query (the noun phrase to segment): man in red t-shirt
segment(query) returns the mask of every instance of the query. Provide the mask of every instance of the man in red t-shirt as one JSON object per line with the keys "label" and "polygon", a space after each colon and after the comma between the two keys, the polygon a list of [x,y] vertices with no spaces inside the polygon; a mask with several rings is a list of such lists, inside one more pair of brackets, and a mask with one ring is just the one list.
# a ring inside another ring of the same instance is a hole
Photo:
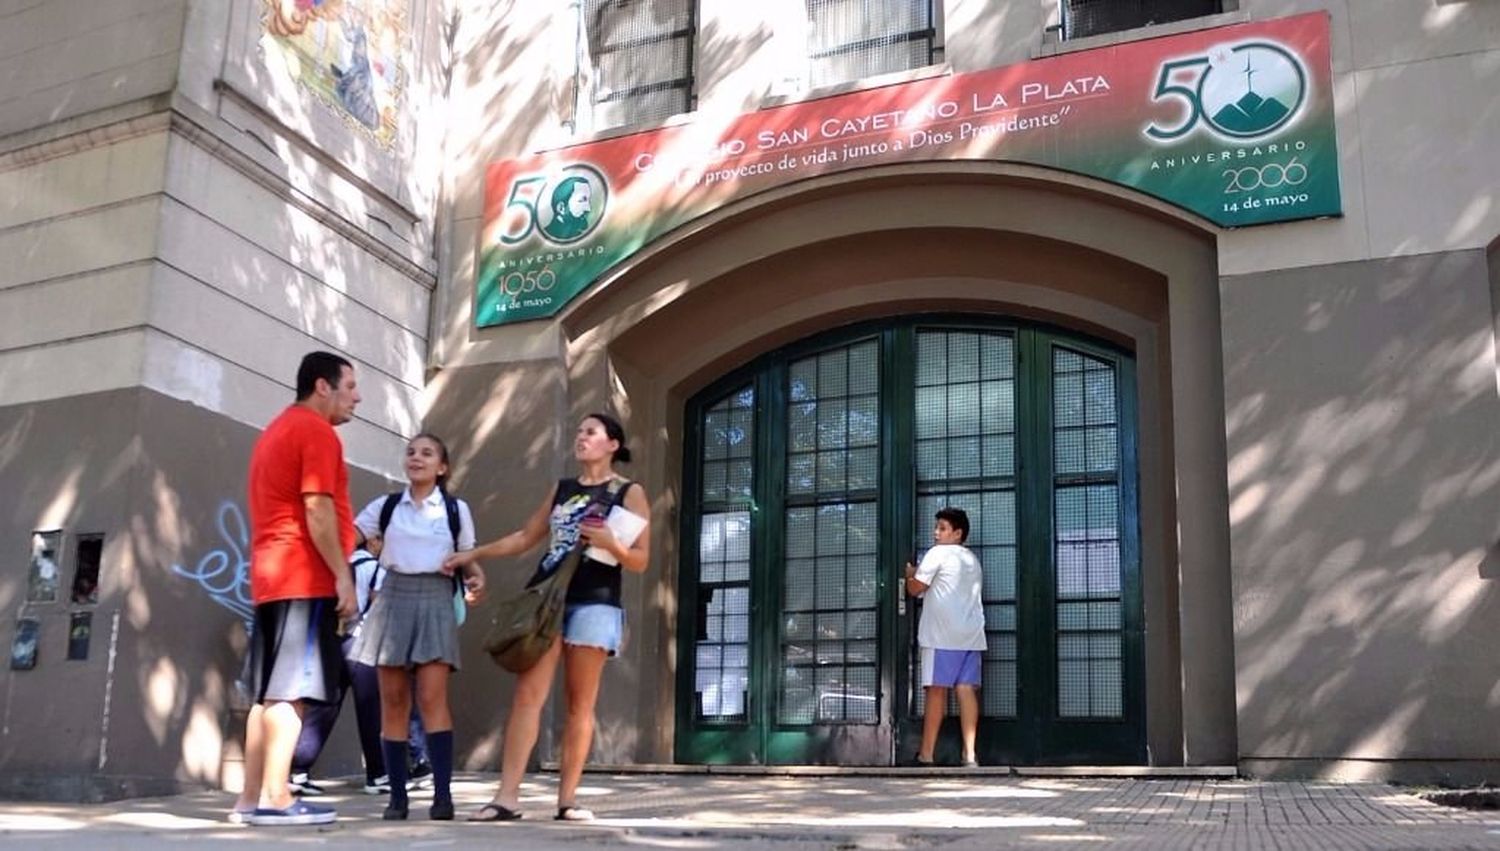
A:
{"label": "man in red t-shirt", "polygon": [[297,376],[297,400],[268,425],[253,449],[248,472],[251,537],[251,589],[256,616],[250,644],[249,683],[255,699],[246,724],[244,788],[229,818],[258,825],[328,823],[336,819],[336,811],[296,800],[287,787],[290,765],[300,730],[304,701],[325,702],[336,697],[343,670],[339,625],[355,613],[356,598],[346,554],[353,550],[354,530],[342,444],[333,427],[350,420],[360,399],[351,363],[329,352],[312,352],[303,358]]}

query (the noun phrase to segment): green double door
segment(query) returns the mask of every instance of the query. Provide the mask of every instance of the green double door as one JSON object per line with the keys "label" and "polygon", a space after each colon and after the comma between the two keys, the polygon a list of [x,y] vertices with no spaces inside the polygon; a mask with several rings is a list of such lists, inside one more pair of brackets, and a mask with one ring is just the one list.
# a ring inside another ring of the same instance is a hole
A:
{"label": "green double door", "polygon": [[[903,594],[902,568],[929,547],[934,513],[944,505],[964,508],[972,522],[968,544],[983,563],[987,648],[982,657],[980,764],[1139,763],[1146,761],[1133,360],[1124,351],[1048,328],[985,320],[924,318],[842,329],[769,355],[715,384],[688,404],[679,607],[676,759],[682,763],[891,765],[916,752],[923,720],[915,632],[921,604]],[[938,761],[957,758],[957,721],[948,720],[939,743]]]}

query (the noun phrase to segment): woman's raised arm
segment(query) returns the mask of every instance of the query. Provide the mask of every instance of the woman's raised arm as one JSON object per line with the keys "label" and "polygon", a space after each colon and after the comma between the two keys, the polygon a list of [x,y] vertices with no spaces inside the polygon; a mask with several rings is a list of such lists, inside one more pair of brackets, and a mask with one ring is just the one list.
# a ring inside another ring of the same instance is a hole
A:
{"label": "woman's raised arm", "polygon": [[505,536],[467,551],[454,553],[444,562],[444,571],[450,571],[486,558],[500,558],[522,554],[543,541],[549,534],[549,517],[556,492],[555,483],[540,505],[520,528]]}

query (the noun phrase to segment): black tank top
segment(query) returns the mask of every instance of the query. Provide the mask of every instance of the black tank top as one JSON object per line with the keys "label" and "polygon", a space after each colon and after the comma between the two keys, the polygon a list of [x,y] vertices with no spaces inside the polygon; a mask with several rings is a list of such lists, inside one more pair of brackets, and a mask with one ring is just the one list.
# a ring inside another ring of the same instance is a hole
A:
{"label": "black tank top", "polygon": [[[627,481],[612,497],[609,492],[609,481],[585,486],[575,478],[559,479],[549,520],[551,535],[548,549],[527,585],[535,585],[563,564],[578,544],[580,522],[590,505],[599,504],[604,515],[615,505],[623,505],[625,494],[634,483]],[[566,601],[573,604],[598,603],[621,607],[621,586],[622,570],[620,566],[607,564],[582,556],[581,562],[568,587]]]}

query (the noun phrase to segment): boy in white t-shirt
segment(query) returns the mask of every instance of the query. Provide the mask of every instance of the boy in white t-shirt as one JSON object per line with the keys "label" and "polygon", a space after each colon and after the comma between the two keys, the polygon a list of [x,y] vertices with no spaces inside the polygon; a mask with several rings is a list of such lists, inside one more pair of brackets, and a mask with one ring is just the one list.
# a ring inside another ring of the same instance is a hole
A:
{"label": "boy in white t-shirt", "polygon": [[921,656],[921,679],[926,695],[922,742],[917,758],[918,764],[931,764],[939,728],[946,713],[948,688],[954,688],[957,697],[963,745],[962,763],[966,767],[977,767],[975,744],[979,710],[976,692],[980,684],[981,656],[987,645],[982,598],[982,567],[974,554],[963,545],[969,533],[969,519],[963,510],[949,507],[938,510],[933,534],[934,546],[925,554],[919,567],[908,563],[905,572],[907,593],[924,599],[918,634]]}

